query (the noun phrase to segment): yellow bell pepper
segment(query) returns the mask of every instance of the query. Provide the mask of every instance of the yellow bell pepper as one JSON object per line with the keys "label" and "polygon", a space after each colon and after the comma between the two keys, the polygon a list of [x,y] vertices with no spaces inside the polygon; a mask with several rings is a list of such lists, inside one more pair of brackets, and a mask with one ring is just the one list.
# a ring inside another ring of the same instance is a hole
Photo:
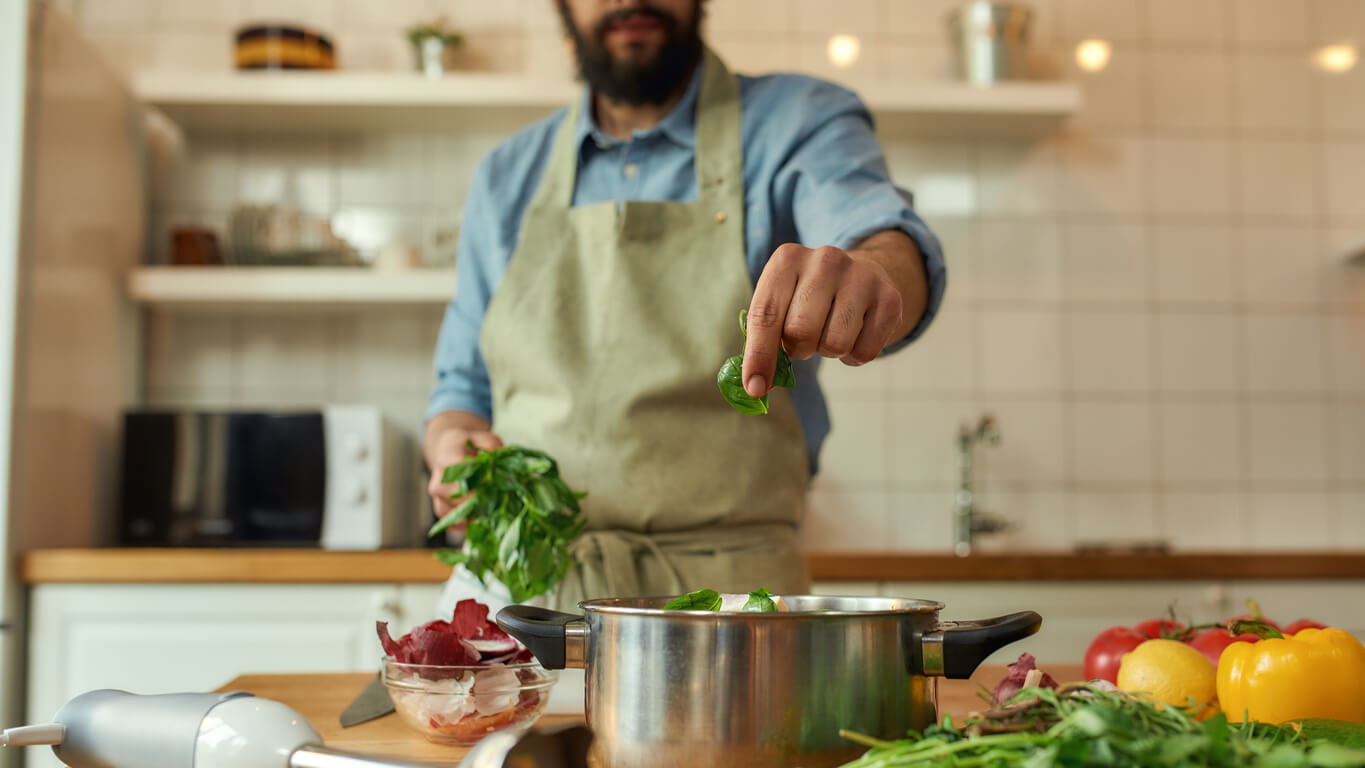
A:
{"label": "yellow bell pepper", "polygon": [[1365,646],[1351,634],[1339,629],[1305,629],[1290,637],[1264,639],[1256,643],[1235,642],[1223,651],[1218,663],[1216,688],[1221,708],[1233,722],[1248,720],[1277,723],[1304,718],[1323,718],[1365,723]]}

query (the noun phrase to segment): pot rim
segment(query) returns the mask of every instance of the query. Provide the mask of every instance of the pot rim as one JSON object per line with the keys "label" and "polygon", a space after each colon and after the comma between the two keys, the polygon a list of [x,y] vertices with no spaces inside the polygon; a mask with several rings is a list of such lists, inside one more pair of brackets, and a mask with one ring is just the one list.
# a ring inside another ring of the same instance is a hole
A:
{"label": "pot rim", "polygon": [[781,595],[786,600],[808,600],[831,603],[863,601],[886,604],[888,607],[866,608],[828,608],[813,610],[797,610],[781,612],[758,612],[687,610],[666,610],[661,607],[649,607],[650,603],[665,604],[675,599],[675,595],[669,596],[630,598],[605,598],[579,602],[578,607],[586,613],[590,612],[599,614],[666,617],[675,619],[692,618],[697,619],[787,621],[832,618],[867,617],[903,617],[911,615],[935,615],[944,609],[944,603],[933,600],[879,596],[804,595]]}

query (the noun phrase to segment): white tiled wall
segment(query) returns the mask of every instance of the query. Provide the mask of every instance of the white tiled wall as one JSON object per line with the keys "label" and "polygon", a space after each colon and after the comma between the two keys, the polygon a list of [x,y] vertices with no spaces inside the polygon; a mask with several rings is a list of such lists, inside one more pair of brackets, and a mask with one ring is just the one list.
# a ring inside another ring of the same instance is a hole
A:
{"label": "white tiled wall", "polygon": [[[808,540],[824,548],[944,550],[950,546],[956,427],[988,410],[998,416],[1004,440],[981,453],[977,487],[984,507],[1016,524],[986,547],[1057,548],[1079,540],[1168,538],[1183,548],[1325,548],[1365,546],[1365,269],[1344,267],[1344,252],[1365,244],[1365,62],[1340,75],[1311,67],[1311,52],[1322,44],[1365,40],[1365,3],[1358,0],[1039,0],[1038,47],[1065,62],[1077,40],[1098,36],[1113,43],[1112,63],[1097,75],[1064,66],[1084,87],[1084,110],[1052,135],[1036,140],[885,140],[888,161],[946,243],[952,280],[942,316],[927,337],[903,353],[856,371],[829,365],[825,379],[836,424],[812,498]],[[149,330],[148,399],[154,402],[292,403],[323,399],[380,402],[414,431],[425,394],[439,311],[368,311],[344,316],[156,317]],[[435,238],[456,225],[474,163],[497,135],[436,135],[414,133],[299,141],[192,138],[187,166],[166,206],[173,219],[220,224],[236,201],[284,199],[319,213],[348,212],[382,222],[385,236],[420,242],[429,261],[449,256]],[[294,18],[334,33],[344,67],[389,69],[409,66],[401,26],[445,11],[472,41],[466,65],[569,76],[550,0],[412,0],[380,6],[367,0],[64,0],[111,56],[126,68],[227,68],[229,30],[250,17]],[[941,16],[956,0],[710,0],[709,37],[738,70],[803,69],[858,83],[942,78],[950,62]],[[822,56],[826,36],[841,31],[863,37],[863,57],[851,70],[833,71]]]}

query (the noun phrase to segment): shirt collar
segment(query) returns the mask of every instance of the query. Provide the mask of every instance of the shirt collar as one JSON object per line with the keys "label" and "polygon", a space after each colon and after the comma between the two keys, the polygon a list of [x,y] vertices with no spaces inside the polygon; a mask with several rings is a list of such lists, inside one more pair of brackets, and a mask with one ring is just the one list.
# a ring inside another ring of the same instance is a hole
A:
{"label": "shirt collar", "polygon": [[[662,135],[684,148],[692,149],[695,145],[695,115],[700,86],[703,65],[699,62],[695,68],[687,89],[681,99],[659,124],[647,130],[634,132],[633,139],[647,139],[655,135]],[[593,143],[599,148],[605,148],[622,142],[601,130],[596,124],[593,114],[591,89],[585,87],[580,98],[580,107],[575,136],[576,143],[581,149]]]}

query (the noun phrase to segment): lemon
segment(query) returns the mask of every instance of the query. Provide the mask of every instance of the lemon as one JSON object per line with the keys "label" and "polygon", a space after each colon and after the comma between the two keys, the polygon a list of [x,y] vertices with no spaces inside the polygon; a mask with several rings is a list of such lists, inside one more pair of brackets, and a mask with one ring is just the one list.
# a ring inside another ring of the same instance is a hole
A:
{"label": "lemon", "polygon": [[1181,708],[1190,707],[1192,699],[1194,706],[1189,711],[1199,713],[1201,719],[1216,713],[1216,669],[1201,652],[1181,642],[1168,639],[1151,639],[1140,644],[1132,651],[1122,656],[1117,677],[1117,685],[1120,690],[1132,693],[1141,692],[1150,695],[1154,701]]}

